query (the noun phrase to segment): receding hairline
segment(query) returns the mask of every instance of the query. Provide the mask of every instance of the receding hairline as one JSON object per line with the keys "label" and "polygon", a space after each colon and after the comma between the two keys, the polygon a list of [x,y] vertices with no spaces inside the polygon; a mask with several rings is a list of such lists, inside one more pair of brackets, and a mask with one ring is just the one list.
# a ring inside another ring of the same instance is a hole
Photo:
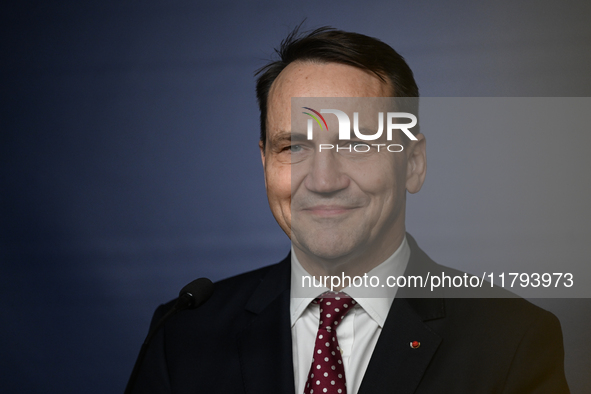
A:
{"label": "receding hairline", "polygon": [[[266,126],[266,131],[265,135],[266,141],[262,141],[265,147],[268,146],[267,142],[275,142],[282,139],[286,136],[291,136],[293,132],[283,130],[278,133],[270,133],[269,122],[269,117],[272,116],[272,111],[269,110],[273,104],[273,99],[277,93],[277,89],[281,89],[280,84],[285,82],[285,71],[293,71],[294,67],[301,65],[322,65],[335,64],[349,67],[363,72],[378,82],[377,88],[380,89],[380,94],[367,96],[361,95],[351,96],[308,96],[311,98],[376,98],[391,98],[395,97],[393,94],[394,87],[392,83],[387,83],[385,78],[380,78],[376,73],[371,70],[340,62],[334,61],[325,61],[321,59],[299,59],[288,64],[276,77],[270,87],[267,96]],[[290,97],[308,97],[304,96],[294,95]],[[270,137],[273,134],[273,138]]]}
{"label": "receding hairline", "polygon": [[[386,86],[387,88],[383,95],[374,97],[395,97],[395,86],[388,76],[369,69],[346,63],[315,58],[305,58],[296,60],[286,65],[272,82],[267,93],[267,110],[270,102],[270,98],[274,93],[277,88],[277,81],[283,82],[282,77],[285,71],[298,65],[313,64],[323,65],[334,64],[346,66],[359,70],[377,79],[380,83],[380,87]],[[356,97],[364,97],[362,96],[353,96]],[[267,117],[268,119],[268,112]]]}

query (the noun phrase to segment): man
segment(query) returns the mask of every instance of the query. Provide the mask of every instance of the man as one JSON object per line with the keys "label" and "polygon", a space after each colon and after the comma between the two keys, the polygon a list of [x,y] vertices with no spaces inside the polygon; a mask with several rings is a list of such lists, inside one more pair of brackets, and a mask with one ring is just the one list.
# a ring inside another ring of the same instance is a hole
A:
{"label": "man", "polygon": [[[211,300],[197,310],[182,312],[170,319],[160,331],[148,351],[135,392],[140,393],[420,393],[568,393],[563,368],[563,352],[560,325],[554,316],[518,298],[449,298],[462,296],[440,287],[428,294],[398,287],[379,292],[345,283],[333,286],[332,278],[373,276],[380,278],[444,273],[461,276],[460,272],[435,265],[405,230],[405,192],[418,193],[425,179],[426,167],[425,137],[419,133],[375,133],[375,145],[366,142],[371,130],[389,127],[405,112],[381,121],[364,119],[351,122],[355,137],[341,141],[339,117],[347,113],[352,120],[357,109],[380,109],[380,115],[401,109],[389,97],[409,97],[411,111],[418,91],[412,72],[401,56],[383,42],[362,35],[323,28],[301,37],[295,31],[280,45],[280,59],[261,69],[256,90],[261,111],[261,155],[269,204],[278,223],[292,241],[292,253],[280,263],[218,282]],[[331,278],[327,286],[304,285],[306,277]],[[155,322],[172,306],[168,304],[157,309]],[[379,151],[380,143],[396,145],[397,149]],[[310,121],[307,134],[305,124],[308,115],[319,123],[316,129]],[[510,297],[496,289],[491,296]],[[339,116],[322,117],[323,110]],[[300,102],[322,105],[304,107]]]}

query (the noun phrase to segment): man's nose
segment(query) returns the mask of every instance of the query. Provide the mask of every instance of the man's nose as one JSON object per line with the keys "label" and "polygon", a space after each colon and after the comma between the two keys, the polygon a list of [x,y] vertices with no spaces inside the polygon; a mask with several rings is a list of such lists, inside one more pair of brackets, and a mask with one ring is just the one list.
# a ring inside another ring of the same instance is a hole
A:
{"label": "man's nose", "polygon": [[349,186],[350,180],[343,170],[343,163],[338,153],[328,152],[316,152],[312,160],[309,170],[304,180],[304,186],[310,191],[323,194],[336,192],[344,189]]}

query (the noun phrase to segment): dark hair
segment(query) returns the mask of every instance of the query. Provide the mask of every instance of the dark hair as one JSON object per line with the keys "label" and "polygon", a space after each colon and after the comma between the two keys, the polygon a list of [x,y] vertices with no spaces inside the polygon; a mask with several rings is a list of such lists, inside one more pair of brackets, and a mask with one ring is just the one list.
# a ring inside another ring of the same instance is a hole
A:
{"label": "dark hair", "polygon": [[396,97],[419,97],[419,92],[412,71],[401,55],[388,45],[378,39],[355,33],[347,32],[328,27],[322,27],[308,33],[299,34],[300,25],[293,30],[281,43],[279,49],[274,49],[280,59],[271,62],[256,71],[254,75],[259,75],[256,86],[257,99],[260,110],[260,125],[261,129],[260,138],[264,145],[266,141],[266,127],[268,94],[273,83],[280,73],[291,63],[297,61],[308,61],[326,63],[339,63],[356,67],[360,69],[372,72],[383,81],[389,84],[392,89],[392,95]]}

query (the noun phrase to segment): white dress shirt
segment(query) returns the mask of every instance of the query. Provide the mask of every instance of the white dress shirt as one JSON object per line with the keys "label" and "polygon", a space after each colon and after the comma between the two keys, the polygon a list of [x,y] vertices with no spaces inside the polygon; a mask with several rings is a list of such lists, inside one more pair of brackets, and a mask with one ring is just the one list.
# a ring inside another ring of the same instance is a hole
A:
{"label": "white dress shirt", "polygon": [[[357,305],[344,318],[338,326],[337,335],[344,365],[348,394],[356,394],[358,390],[385,322],[397,289],[392,287],[388,292],[369,293],[364,289],[351,286],[341,290],[357,300]],[[291,290],[290,309],[294,373],[296,394],[303,394],[308,374],[310,370],[319,322],[320,313],[318,304],[311,303],[317,296],[331,289],[324,287],[302,287],[302,276],[311,276],[301,265],[292,249],[291,260]],[[374,275],[380,277],[380,282],[385,284],[385,278],[391,275],[399,276],[404,274],[410,255],[410,249],[405,237],[397,250],[385,261],[367,273],[369,277]]]}

